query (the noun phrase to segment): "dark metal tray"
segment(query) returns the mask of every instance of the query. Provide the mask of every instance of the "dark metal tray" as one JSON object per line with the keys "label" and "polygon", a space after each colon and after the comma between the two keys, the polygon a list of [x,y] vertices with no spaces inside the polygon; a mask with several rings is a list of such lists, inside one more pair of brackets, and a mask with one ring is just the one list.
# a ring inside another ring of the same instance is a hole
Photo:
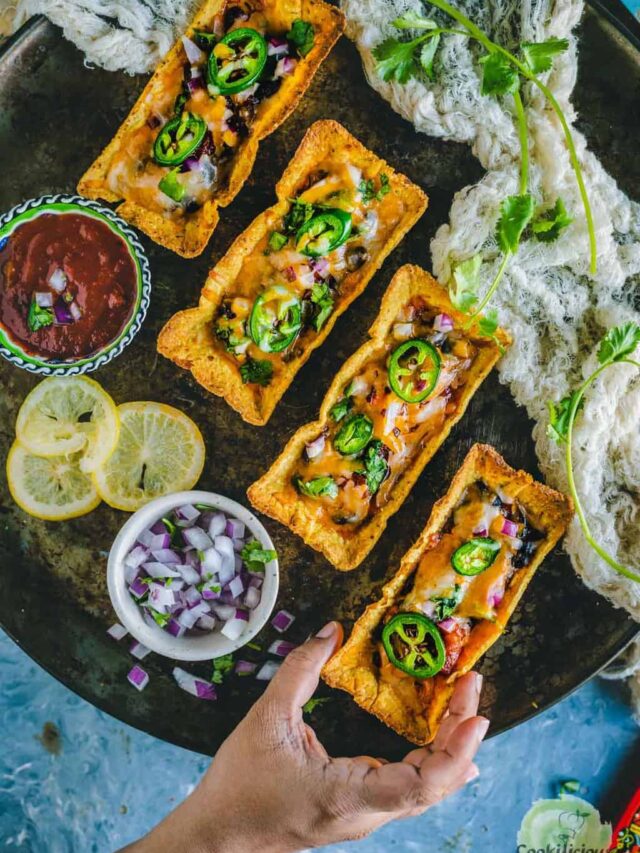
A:
{"label": "dark metal tray", "polygon": [[[273,461],[292,431],[315,415],[324,392],[344,359],[361,344],[393,272],[409,260],[429,267],[428,241],[447,214],[454,191],[478,179],[482,171],[466,147],[418,135],[367,86],[354,46],[342,39],[294,116],[262,146],[252,177],[231,207],[223,211],[220,225],[205,253],[198,260],[185,261],[145,240],[153,276],[152,306],[144,327],[131,348],[96,376],[118,402],[139,399],[166,401],[184,409],[202,427],[209,455],[200,485],[246,503],[245,489]],[[340,319],[326,345],[314,353],[264,429],[247,425],[221,400],[207,394],[184,372],[155,354],[155,341],[160,327],[174,311],[195,304],[207,270],[258,212],[273,202],[273,187],[309,124],[321,116],[335,118],[430,193],[430,206],[424,218],[394,253],[360,299]],[[198,702],[177,688],[170,675],[172,664],[154,655],[144,661],[152,680],[143,694],[132,690],[124,677],[131,664],[126,641],[116,645],[104,632],[113,620],[105,582],[106,555],[126,515],[103,506],[84,518],[58,525],[31,519],[12,505],[3,471],[0,477],[0,625],[38,662],[69,687],[105,711],[156,736],[205,753],[213,753],[263,689],[254,679],[229,678],[216,704]],[[0,210],[46,192],[69,192],[125,116],[144,80],[84,67],[82,55],[43,19],[34,19],[0,51]],[[544,563],[506,632],[481,663],[487,680],[481,709],[492,718],[492,732],[500,732],[553,703],[600,669],[637,633],[636,623],[591,592],[577,579],[566,556],[559,550]],[[278,523],[267,521],[281,557],[282,584],[280,604],[298,615],[289,638],[300,641],[332,617],[350,627],[421,530],[434,500],[442,494],[472,441],[493,443],[510,463],[538,474],[528,417],[492,375],[477,394],[467,414],[429,466],[367,561],[355,572],[341,574]],[[577,104],[590,143],[628,192],[638,194],[640,178],[638,155],[638,57],[605,21],[592,14],[585,20]],[[399,756],[408,745],[339,692],[318,709],[311,720],[331,753]],[[3,361],[0,365],[0,458],[6,458],[18,406],[37,379]],[[270,644],[273,631],[266,629],[262,638]]]}

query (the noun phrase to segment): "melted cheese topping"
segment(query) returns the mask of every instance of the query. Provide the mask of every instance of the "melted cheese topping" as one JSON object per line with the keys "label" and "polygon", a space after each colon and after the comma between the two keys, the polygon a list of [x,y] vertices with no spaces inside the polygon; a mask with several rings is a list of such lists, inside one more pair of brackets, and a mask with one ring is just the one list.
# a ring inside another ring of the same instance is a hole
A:
{"label": "melted cheese topping", "polygon": [[[433,330],[433,319],[422,300],[418,297],[401,310],[396,323],[379,351],[354,380],[350,389],[351,407],[348,414],[363,413],[373,422],[373,438],[381,440],[388,451],[389,474],[373,497],[369,492],[363,472],[363,463],[360,458],[343,456],[334,449],[332,441],[346,419],[330,424],[322,453],[307,461],[302,458],[294,474],[306,481],[330,475],[338,485],[338,497],[304,497],[308,510],[322,518],[324,523],[350,526],[341,528],[344,536],[365,521],[389,500],[395,485],[427,442],[441,432],[447,419],[454,415],[470,369],[478,352],[478,348],[458,332],[438,333]],[[433,341],[441,360],[441,369],[437,384],[430,397],[420,403],[408,403],[399,398],[390,388],[387,370],[388,358],[402,339],[421,337]]]}
{"label": "melted cheese topping", "polygon": [[[346,210],[352,217],[352,236],[342,245],[319,259],[310,258],[295,250],[295,237],[290,237],[282,248],[276,251],[269,248],[269,239],[272,232],[283,233],[284,220],[274,222],[271,229],[245,257],[231,293],[225,299],[219,310],[220,318],[214,321],[220,340],[215,343],[228,358],[241,363],[248,359],[271,361],[275,375],[285,362],[301,352],[305,336],[317,333],[311,325],[304,326],[293,345],[286,352],[264,352],[249,337],[248,320],[256,297],[275,285],[286,288],[297,300],[313,300],[313,285],[327,284],[330,288],[334,311],[340,297],[340,284],[354,268],[353,259],[364,262],[378,253],[404,215],[404,203],[392,190],[379,200],[363,198],[360,188],[361,180],[374,178],[342,160],[328,160],[317,164],[309,186],[296,197],[301,202]],[[241,340],[239,345],[229,346],[225,330],[231,326],[237,334],[232,341]]]}

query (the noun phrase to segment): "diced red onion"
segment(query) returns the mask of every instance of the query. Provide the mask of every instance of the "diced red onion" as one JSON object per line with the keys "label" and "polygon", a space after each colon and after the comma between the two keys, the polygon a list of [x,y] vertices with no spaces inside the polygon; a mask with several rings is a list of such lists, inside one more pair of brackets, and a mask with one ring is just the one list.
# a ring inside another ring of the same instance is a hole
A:
{"label": "diced red onion", "polygon": [[313,270],[313,271],[319,275],[320,277],[325,278],[328,274],[330,269],[330,265],[328,260],[326,257],[322,257],[309,262]]}
{"label": "diced red onion", "polygon": [[61,268],[56,268],[49,277],[47,283],[56,293],[60,294],[64,292],[67,286],[67,278],[64,272]]}
{"label": "diced red onion", "polygon": [[202,599],[202,595],[195,586],[190,586],[185,590],[183,598],[186,605],[192,607],[199,603]]}
{"label": "diced red onion", "polygon": [[185,160],[183,165],[186,170],[193,172],[199,172],[201,168],[200,158],[192,156]]}
{"label": "diced red onion", "polygon": [[197,75],[191,77],[187,83],[187,88],[190,94],[192,94],[196,91],[200,89],[205,89],[205,84],[204,79],[201,75]]}
{"label": "diced red onion", "polygon": [[192,629],[202,614],[197,604],[195,608],[189,609],[188,608],[179,613],[176,617],[178,624],[187,630]]}
{"label": "diced red onion", "polygon": [[206,549],[203,553],[201,562],[202,570],[203,572],[216,573],[220,570],[222,563],[222,559],[219,553],[213,547]]}
{"label": "diced red onion", "polygon": [[176,602],[176,596],[174,591],[170,588],[168,588],[161,584],[151,583],[149,586],[149,600],[155,609],[159,609],[161,607],[172,607]]}
{"label": "diced red onion", "polygon": [[274,617],[271,622],[271,624],[278,632],[283,633],[292,625],[296,618],[292,614],[285,610],[280,610]]}
{"label": "diced red onion", "polygon": [[238,660],[235,665],[235,673],[240,676],[245,676],[253,674],[257,670],[257,665],[256,663],[244,660]]}
{"label": "diced red onion", "polygon": [[135,640],[130,647],[130,654],[139,660],[142,660],[149,654],[151,650],[141,643]]}
{"label": "diced red onion", "polygon": [[135,598],[141,598],[148,593],[148,586],[142,582],[142,581],[138,576],[129,586],[129,591],[131,595]]}
{"label": "diced red onion", "polygon": [[261,598],[261,594],[259,589],[251,585],[247,590],[244,599],[244,605],[250,609],[255,609],[260,602]]}
{"label": "diced red onion", "polygon": [[203,551],[213,546],[210,536],[198,527],[195,526],[184,529],[182,534],[184,539],[188,544],[201,551]]}
{"label": "diced red onion", "polygon": [[200,583],[201,579],[199,572],[196,569],[189,565],[178,565],[176,567],[184,581],[188,584],[195,584]]}
{"label": "diced red onion", "polygon": [[200,515],[200,511],[192,505],[185,505],[175,510],[176,523],[180,526],[184,526],[193,523]]}
{"label": "diced red onion", "polygon": [[115,623],[108,629],[106,633],[111,637],[117,641],[121,640],[128,632],[126,628],[119,623]]}
{"label": "diced red onion", "polygon": [[452,632],[457,626],[456,620],[450,617],[438,623],[437,622],[438,628],[448,633]]}
{"label": "diced red onion", "polygon": [[270,681],[275,675],[281,665],[279,662],[271,661],[265,662],[256,675],[256,679],[262,681]]}
{"label": "diced red onion", "polygon": [[220,599],[220,588],[217,584],[215,589],[209,586],[204,586],[202,594],[202,598],[208,601]]}
{"label": "diced red onion", "polygon": [[226,536],[230,537],[232,539],[240,539],[245,536],[246,528],[245,524],[237,519],[232,518],[227,521],[225,529]]}
{"label": "diced red onion", "polygon": [[251,588],[255,588],[260,589],[262,586],[264,579],[263,575],[252,574],[250,578],[249,585]]}
{"label": "diced red onion", "polygon": [[136,665],[128,672],[127,679],[139,692],[145,689],[149,681],[149,676],[142,668]]}
{"label": "diced red onion", "polygon": [[210,614],[203,614],[196,623],[196,627],[202,630],[206,631],[210,631],[214,629],[216,624],[215,618]]}
{"label": "diced red onion", "polygon": [[235,616],[225,623],[221,630],[221,634],[225,636],[232,641],[238,640],[246,628],[246,619],[240,617],[239,615],[245,612],[237,609],[235,612]]}
{"label": "diced red onion", "polygon": [[427,616],[431,618],[435,613],[435,604],[432,600],[428,600],[420,605],[421,611]]}
{"label": "diced red onion", "polygon": [[203,62],[206,58],[204,53],[191,39],[184,35],[182,37],[182,43],[188,60],[190,64],[197,64]]}
{"label": "diced red onion", "polygon": [[175,667],[172,672],[173,677],[180,688],[194,697],[211,701],[215,701],[217,697],[214,685],[202,679],[197,678],[180,667]]}
{"label": "diced red onion", "polygon": [[180,555],[175,551],[169,548],[155,549],[151,553],[155,560],[166,565],[173,564],[177,564],[182,562]]}
{"label": "diced red onion", "polygon": [[278,60],[273,76],[273,80],[283,77],[292,73],[295,68],[297,63],[292,57],[287,56]]}
{"label": "diced red onion", "polygon": [[240,576],[236,576],[230,581],[228,585],[228,589],[231,594],[234,598],[241,596],[245,589],[244,584]]}
{"label": "diced red onion", "polygon": [[144,546],[151,550],[160,550],[170,548],[171,542],[171,537],[167,532],[155,534],[150,531],[145,531],[138,537],[138,541]]}
{"label": "diced red onion", "polygon": [[242,539],[232,538],[233,549],[236,557],[242,551],[245,546],[245,541]]}
{"label": "diced red onion", "polygon": [[486,537],[488,532],[486,526],[483,524],[478,526],[472,531],[474,536]]}
{"label": "diced red onion", "polygon": [[489,601],[490,605],[494,608],[498,607],[501,603],[504,597],[504,590],[495,591],[489,595]]}
{"label": "diced red onion", "polygon": [[228,605],[215,603],[211,605],[211,608],[216,617],[222,621],[227,621],[234,617],[236,611],[235,607]]}
{"label": "diced red onion", "polygon": [[503,518],[501,529],[501,533],[508,536],[513,537],[518,537],[518,524],[506,518]]}
{"label": "diced red onion", "polygon": [[53,296],[50,291],[46,292],[36,292],[34,295],[35,301],[38,306],[44,308],[51,308],[53,305]]}
{"label": "diced red onion", "polygon": [[[237,551],[234,555],[234,570],[237,574],[241,572],[244,564],[241,556]],[[235,541],[234,539],[234,550],[235,548]]]}
{"label": "diced red onion", "polygon": [[57,325],[67,325],[73,323],[73,319],[68,306],[63,299],[60,298],[55,301],[53,309],[54,311],[54,323]]}
{"label": "diced red onion", "polygon": [[227,521],[225,515],[219,512],[214,514],[210,520],[208,528],[209,536],[213,539],[218,536],[225,532]]}
{"label": "diced red onion", "polygon": [[276,640],[271,645],[268,650],[269,653],[284,658],[297,647],[297,645],[288,641],[282,640]]}
{"label": "diced red onion", "polygon": [[231,538],[225,535],[219,535],[214,538],[213,545],[218,552],[222,557],[227,556],[232,559],[234,554],[233,542]]}
{"label": "diced red onion", "polygon": [[166,629],[169,634],[177,638],[181,637],[186,633],[186,629],[177,622],[175,618],[171,618],[167,624]]}
{"label": "diced red onion", "polygon": [[82,317],[82,312],[80,308],[76,302],[72,301],[68,307],[70,313],[72,317],[75,322],[79,321]]}
{"label": "diced red onion", "polygon": [[441,332],[447,332],[452,331],[454,327],[454,323],[452,317],[445,313],[441,313],[435,316],[433,326],[434,330]]}
{"label": "diced red onion", "polygon": [[322,454],[325,446],[326,440],[324,433],[322,433],[311,442],[306,443],[305,450],[308,459],[312,459],[317,457]]}
{"label": "diced red onion", "polygon": [[142,567],[148,575],[154,578],[163,578],[172,577],[179,578],[180,574],[172,568],[159,562],[145,562]]}
{"label": "diced red onion", "polygon": [[277,56],[279,57],[288,52],[288,44],[286,40],[275,37],[271,37],[268,42],[268,56]]}
{"label": "diced red onion", "polygon": [[136,545],[129,553],[124,561],[124,566],[136,569],[147,560],[149,551],[142,545]]}

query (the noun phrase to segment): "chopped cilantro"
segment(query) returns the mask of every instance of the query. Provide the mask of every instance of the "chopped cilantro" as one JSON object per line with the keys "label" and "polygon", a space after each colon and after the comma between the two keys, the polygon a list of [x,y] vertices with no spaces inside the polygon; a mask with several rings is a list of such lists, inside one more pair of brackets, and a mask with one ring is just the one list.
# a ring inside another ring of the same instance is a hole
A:
{"label": "chopped cilantro", "polygon": [[276,252],[280,250],[287,244],[288,240],[287,235],[277,231],[273,231],[270,235],[268,242],[268,249],[271,251]]}
{"label": "chopped cilantro", "polygon": [[246,362],[240,367],[240,371],[243,383],[247,384],[252,383],[258,384],[264,387],[270,384],[273,373],[273,366],[271,362],[267,360],[256,360],[248,358]]}
{"label": "chopped cilantro", "polygon": [[295,477],[293,483],[301,494],[311,497],[328,497],[333,500],[338,496],[338,487],[334,479],[330,476],[321,476],[305,482],[301,477]]}
{"label": "chopped cilantro", "polygon": [[311,50],[314,44],[314,29],[311,23],[305,21],[300,19],[295,19],[286,37],[290,44],[294,46],[301,57],[305,57]]}
{"label": "chopped cilantro", "polygon": [[270,549],[264,549],[260,543],[256,540],[252,540],[245,545],[241,552],[241,557],[251,572],[263,572],[265,564],[275,559],[277,555],[275,551]]}
{"label": "chopped cilantro", "polygon": [[365,474],[368,489],[371,496],[375,495],[389,473],[389,467],[387,459],[388,449],[380,440],[374,439],[369,443],[364,454]]}
{"label": "chopped cilantro", "polygon": [[329,287],[325,282],[313,284],[311,295],[311,301],[316,307],[316,312],[312,320],[312,324],[314,329],[319,332],[332,312],[334,307],[334,301]]}
{"label": "chopped cilantro", "polygon": [[332,701],[332,697],[318,697],[316,698],[312,698],[305,703],[302,707],[302,714],[311,714],[318,707],[328,702]]}
{"label": "chopped cilantro", "polygon": [[38,306],[34,295],[29,308],[27,321],[29,330],[34,332],[53,324],[53,309]]}
{"label": "chopped cilantro", "polygon": [[210,681],[215,684],[221,684],[225,676],[232,670],[234,663],[233,658],[233,654],[229,653],[213,660],[213,669]]}
{"label": "chopped cilantro", "polygon": [[436,596],[430,599],[435,605],[434,618],[436,622],[442,621],[450,616],[455,610],[462,598],[463,591],[461,585],[456,585],[449,596]]}
{"label": "chopped cilantro", "polygon": [[391,190],[389,179],[387,173],[381,173],[380,178],[380,187],[376,189],[374,178],[368,179],[362,179],[358,186],[358,190],[362,197],[363,203],[368,203],[373,200],[379,201]]}

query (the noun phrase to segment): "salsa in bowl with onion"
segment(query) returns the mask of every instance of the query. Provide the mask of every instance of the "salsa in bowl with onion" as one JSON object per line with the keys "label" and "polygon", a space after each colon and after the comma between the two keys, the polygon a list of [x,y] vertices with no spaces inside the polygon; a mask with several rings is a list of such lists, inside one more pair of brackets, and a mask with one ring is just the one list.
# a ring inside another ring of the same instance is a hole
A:
{"label": "salsa in bowl with onion", "polygon": [[0,218],[0,354],[19,367],[45,375],[74,375],[94,370],[119,355],[139,330],[147,311],[151,289],[149,265],[137,236],[126,223],[107,208],[77,196],[56,195],[25,201]]}
{"label": "salsa in bowl with onion", "polygon": [[259,632],[270,617],[276,601],[279,583],[277,555],[266,529],[251,512],[231,499],[211,492],[189,491],[161,497],[143,507],[128,520],[114,541],[108,560],[107,578],[110,597],[119,620],[133,637],[149,649],[170,658],[195,661],[219,657],[240,649]]}

